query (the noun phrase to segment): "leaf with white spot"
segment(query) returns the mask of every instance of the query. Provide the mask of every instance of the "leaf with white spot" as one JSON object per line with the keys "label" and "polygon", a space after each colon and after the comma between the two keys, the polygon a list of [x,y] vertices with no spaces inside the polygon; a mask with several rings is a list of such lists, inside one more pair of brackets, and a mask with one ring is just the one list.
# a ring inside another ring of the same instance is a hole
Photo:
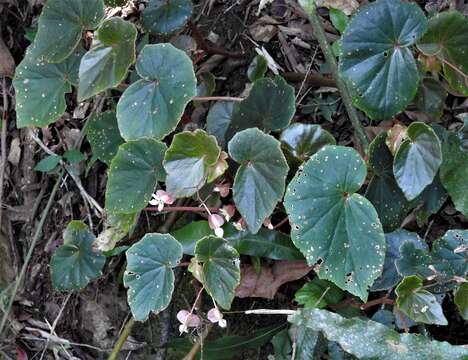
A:
{"label": "leaf with white spot", "polygon": [[174,287],[174,274],[173,269],[180,261],[182,257],[182,246],[170,234],[162,234],[152,233],[146,235],[138,242],[131,247],[126,251],[127,265],[123,280],[125,287],[129,288],[127,294],[128,302],[134,318],[138,321],[145,321],[151,312],[158,313],[166,308],[169,304],[171,300]]}
{"label": "leaf with white spot", "polygon": [[382,227],[375,208],[367,199],[356,193],[365,181],[367,170],[364,162],[356,150],[348,147],[327,145],[309,159],[299,171],[287,187],[284,203],[292,227],[291,236],[294,243],[305,256],[310,266],[321,260],[318,276],[333,282],[338,286],[358,296],[365,301],[368,295],[368,288],[381,273],[385,254],[385,239]]}

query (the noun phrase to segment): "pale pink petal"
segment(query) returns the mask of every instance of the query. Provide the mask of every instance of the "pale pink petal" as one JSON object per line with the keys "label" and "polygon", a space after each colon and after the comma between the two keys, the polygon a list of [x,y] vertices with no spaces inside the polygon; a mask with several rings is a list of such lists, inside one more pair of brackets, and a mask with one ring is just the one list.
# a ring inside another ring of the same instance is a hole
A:
{"label": "pale pink petal", "polygon": [[156,193],[158,197],[159,198],[160,198],[163,203],[168,204],[173,204],[175,200],[173,196],[165,191],[163,190],[158,190]]}
{"label": "pale pink petal", "polygon": [[164,203],[162,202],[161,201],[158,205],[158,211],[161,212],[164,208]]}
{"label": "pale pink petal", "polygon": [[180,326],[179,324],[179,333],[181,334],[185,332],[186,333],[188,333],[188,330],[186,325],[185,324],[181,324]]}
{"label": "pale pink petal", "polygon": [[208,216],[208,220],[210,228],[214,230],[215,229],[220,228],[224,223],[224,218],[221,216],[217,214],[211,214]]}
{"label": "pale pink petal", "polygon": [[184,324],[187,318],[190,313],[189,311],[185,310],[180,310],[177,314],[177,319],[183,324]]}
{"label": "pale pink petal", "polygon": [[269,229],[269,230],[273,230],[274,228],[271,222],[270,218],[266,218],[263,223],[263,225]]}
{"label": "pale pink petal", "polygon": [[187,326],[190,327],[199,327],[201,324],[201,320],[199,316],[194,314],[192,314],[188,316],[187,321]]}
{"label": "pale pink petal", "polygon": [[207,316],[208,320],[213,323],[219,322],[223,317],[223,315],[217,308],[213,308],[208,311]]}

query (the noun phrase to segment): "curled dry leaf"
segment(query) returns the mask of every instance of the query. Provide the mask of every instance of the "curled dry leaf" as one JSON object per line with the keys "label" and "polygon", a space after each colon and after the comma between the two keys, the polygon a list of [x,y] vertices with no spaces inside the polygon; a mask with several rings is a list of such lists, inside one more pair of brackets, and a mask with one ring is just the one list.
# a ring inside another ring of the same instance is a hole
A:
{"label": "curled dry leaf", "polygon": [[334,8],[342,11],[348,16],[352,14],[359,6],[359,4],[357,0],[315,0],[317,6],[320,7]]}
{"label": "curled dry leaf", "polygon": [[279,260],[281,261],[276,261],[271,265],[263,265],[258,273],[253,265],[246,264],[241,267],[241,279],[240,284],[236,290],[236,296],[241,298],[250,297],[258,297],[270,299],[273,299],[280,286],[288,282],[297,280],[301,278],[311,271],[312,267],[307,265],[306,261],[299,261]]}
{"label": "curled dry leaf", "polygon": [[15,63],[13,58],[8,48],[4,42],[1,36],[0,37],[0,77],[7,77],[12,78],[14,77],[15,69]]}

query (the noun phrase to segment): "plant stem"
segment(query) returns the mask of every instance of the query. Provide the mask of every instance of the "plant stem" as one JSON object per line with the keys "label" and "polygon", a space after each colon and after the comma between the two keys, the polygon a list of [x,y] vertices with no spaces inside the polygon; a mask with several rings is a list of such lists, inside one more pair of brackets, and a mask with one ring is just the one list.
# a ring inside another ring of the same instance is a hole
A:
{"label": "plant stem", "polygon": [[324,55],[325,59],[331,70],[334,79],[339,90],[350,120],[354,128],[357,137],[364,151],[366,152],[369,144],[369,140],[360,121],[356,110],[352,104],[352,100],[345,83],[339,74],[336,59],[326,38],[325,32],[316,10],[315,0],[307,0],[307,5],[304,9],[308,15],[313,28],[315,37],[318,41]]}
{"label": "plant stem", "polygon": [[213,325],[214,324],[208,324],[205,328],[200,336],[194,344],[189,352],[183,359],[184,360],[194,360],[201,347],[201,345],[208,335]]}
{"label": "plant stem", "polygon": [[158,212],[162,213],[167,212],[207,212],[207,210],[211,211],[212,212],[219,212],[219,208],[208,208],[206,209],[202,207],[177,206],[173,206],[169,207],[164,207],[162,211],[160,211],[155,207],[148,207],[143,210],[145,211],[154,212]]}
{"label": "plant stem", "polygon": [[1,321],[0,326],[0,336],[4,329],[6,323],[13,303],[15,298],[16,294],[25,274],[34,250],[37,243],[41,235],[42,229],[44,225],[53,202],[56,194],[58,190],[64,174],[63,168],[60,172],[55,184],[50,195],[49,199],[43,212],[27,254],[23,265],[20,273],[18,277],[15,282],[15,284]]}
{"label": "plant stem", "polygon": [[8,127],[7,118],[9,109],[8,108],[8,97],[7,90],[6,77],[4,77],[2,86],[3,100],[2,128],[1,129],[1,147],[0,180],[0,225],[2,224],[3,210],[3,194],[4,176],[6,164],[6,151],[7,125]]}
{"label": "plant stem", "polygon": [[119,337],[109,357],[108,356],[108,360],[117,360],[121,349],[130,334],[132,329],[135,324],[135,321],[133,317],[131,317],[126,324]]}
{"label": "plant stem", "polygon": [[215,100],[224,101],[231,101],[240,102],[244,100],[244,98],[237,97],[223,96],[204,96],[206,97],[200,96],[195,96],[195,97],[191,99],[194,101],[217,101]]}

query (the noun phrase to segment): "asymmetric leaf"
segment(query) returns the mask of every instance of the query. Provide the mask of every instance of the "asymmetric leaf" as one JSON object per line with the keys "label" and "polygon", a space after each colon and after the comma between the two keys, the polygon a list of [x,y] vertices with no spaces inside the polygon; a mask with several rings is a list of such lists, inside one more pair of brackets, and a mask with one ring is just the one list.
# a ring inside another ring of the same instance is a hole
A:
{"label": "asymmetric leaf", "polygon": [[418,91],[415,98],[415,103],[417,110],[422,112],[430,117],[435,119],[439,119],[442,115],[446,97],[447,97],[447,92],[442,86],[440,82],[432,78],[424,78],[421,82],[419,86]]}
{"label": "asymmetric leaf", "polygon": [[35,57],[39,60],[44,60],[55,63],[60,62],[67,58],[74,50],[82,37],[82,33],[86,30],[93,30],[98,27],[101,21],[104,17],[104,5],[103,0],[48,0],[44,6],[40,18],[39,16],[38,30],[32,47]]}
{"label": "asymmetric leaf", "polygon": [[228,127],[225,137],[227,142],[238,132],[248,128],[257,127],[265,132],[281,130],[288,126],[295,112],[295,103],[294,88],[288,84],[282,77],[277,76],[273,79],[267,78],[260,79],[255,82],[248,97],[242,102],[235,104],[231,121]]}
{"label": "asymmetric leaf", "polygon": [[148,233],[141,240],[128,249],[126,253],[127,261],[127,267],[123,279],[125,287],[129,288],[127,293],[128,303],[130,307],[134,318],[138,321],[145,321],[151,312],[158,313],[166,308],[169,304],[171,300],[174,287],[174,275],[173,268],[178,264],[182,257],[182,246],[169,234]]}
{"label": "asymmetric leaf", "polygon": [[319,274],[320,278],[330,280],[340,287],[358,296],[365,301],[368,295],[368,288],[381,273],[385,254],[385,239],[382,227],[375,209],[367,199],[356,193],[362,185],[366,177],[366,166],[357,151],[348,147],[327,145],[309,159],[287,187],[284,203],[291,225],[291,236],[294,243],[305,256],[311,266],[321,259]]}
{"label": "asymmetric leaf", "polygon": [[366,190],[365,196],[374,206],[378,214],[385,232],[390,232],[398,228],[403,221],[411,207],[408,201],[399,187],[393,175],[393,157],[386,144],[387,134],[382,132],[373,140],[368,149],[368,158],[369,166],[372,171],[373,175]]}
{"label": "asymmetric leaf", "polygon": [[255,127],[237,133],[228,144],[229,153],[232,159],[240,164],[235,177],[233,188],[233,196],[236,207],[246,222],[251,233],[257,233],[266,218],[271,215],[276,205],[283,197],[286,177],[289,169],[285,158],[280,148],[280,142],[271,136],[264,133]]}
{"label": "asymmetric leaf", "polygon": [[117,152],[119,147],[124,141],[121,137],[119,131],[115,112],[109,111],[93,115],[89,120],[86,130],[86,135],[92,149],[93,157],[98,159],[108,164],[109,164]]}
{"label": "asymmetric leaf", "polygon": [[91,280],[96,278],[102,274],[102,269],[105,263],[105,257],[93,249],[93,245],[95,238],[86,225],[80,221],[71,221],[68,225],[63,235],[64,244],[56,249],[51,259],[50,264],[52,283],[55,288],[60,291],[77,290],[84,288]]}
{"label": "asymmetric leaf", "polygon": [[396,181],[408,200],[414,200],[426,187],[432,183],[442,162],[442,158],[441,145],[438,137],[431,127],[421,122],[414,122],[407,128],[406,137],[400,145],[395,155],[393,166],[393,171]]}
{"label": "asymmetric leaf", "polygon": [[229,310],[234,296],[234,292],[240,281],[240,268],[239,255],[236,250],[232,247],[223,239],[212,236],[208,236],[197,242],[195,249],[195,255],[196,261],[203,264],[202,271],[205,288],[213,297],[217,304],[224,309]]}
{"label": "asymmetric leaf", "polygon": [[396,289],[397,298],[396,302],[399,309],[414,321],[430,324],[447,325],[447,320],[443,314],[441,306],[437,301],[436,297],[428,291],[422,288],[423,284],[422,279],[414,275],[413,276],[405,277]]}
{"label": "asymmetric leaf", "polygon": [[400,247],[400,257],[394,261],[398,272],[398,273],[403,276],[417,275],[425,278],[429,276],[434,275],[433,271],[429,268],[433,261],[427,250],[427,249],[418,246],[413,242],[404,242]]}
{"label": "asymmetric leaf", "polygon": [[219,158],[221,151],[214,136],[208,135],[204,130],[197,130],[193,132],[186,131],[176,134],[173,139],[171,145],[168,149],[165,155],[163,165],[167,173],[166,184],[168,193],[177,197],[187,197],[193,195],[204,185],[207,180],[209,173],[211,167],[215,166]]}
{"label": "asymmetric leaf", "polygon": [[231,121],[234,106],[234,102],[224,101],[219,101],[214,104],[209,111],[206,119],[207,131],[210,134],[215,136],[217,140],[219,145],[224,148],[226,143],[225,140],[225,135],[228,127]]}
{"label": "asymmetric leaf", "polygon": [[456,291],[455,294],[454,301],[457,306],[458,309],[460,314],[464,320],[468,320],[468,283],[462,283]]}
{"label": "asymmetric leaf", "polygon": [[405,333],[401,334],[384,325],[370,320],[368,321],[355,317],[348,319],[325,310],[315,309],[306,309],[291,316],[287,319],[298,326],[310,328],[317,331],[322,331],[326,338],[331,341],[335,341],[348,353],[354,355],[359,359],[411,360],[443,359],[462,360],[468,356],[468,349],[462,346],[454,346],[446,342],[432,341],[428,338],[421,335]]}
{"label": "asymmetric leaf", "polygon": [[140,53],[137,60],[136,69],[141,79],[134,83],[124,92],[117,105],[117,116],[120,130],[123,138],[129,140],[145,137],[150,137],[161,139],[174,130],[179,122],[187,104],[196,94],[196,80],[191,60],[183,51],[176,49],[173,45],[164,43],[153,45],[146,45]]}
{"label": "asymmetric leaf", "polygon": [[79,65],[82,54],[81,49],[72,53],[67,59],[60,63],[56,64],[50,64],[44,61],[37,60],[29,49],[24,59],[17,67],[15,78],[13,82],[16,92],[16,104],[17,126],[19,128],[31,126],[40,127],[44,127],[57,120],[65,111],[66,107],[65,98],[65,94],[72,91],[71,85],[78,85],[78,73]]}
{"label": "asymmetric leaf", "polygon": [[135,213],[143,209],[148,203],[154,191],[158,181],[165,181],[166,174],[162,165],[164,154],[166,150],[166,145],[159,141],[151,139],[142,139],[131,141],[120,146],[116,155],[112,161],[109,169],[106,193],[106,209],[112,213],[124,213],[128,214]]}
{"label": "asymmetric leaf", "polygon": [[137,35],[137,31],[135,27],[132,23],[125,21],[120,18],[115,17],[105,20],[96,32],[91,48],[83,57],[81,61],[79,72],[78,101],[84,100],[105,90],[119,85],[126,77],[128,69],[135,61],[135,43]]}
{"label": "asymmetric leaf", "polygon": [[435,268],[446,276],[449,277],[453,276],[466,277],[468,274],[468,230],[448,230],[443,237],[434,241],[431,253]]}
{"label": "asymmetric leaf", "polygon": [[191,0],[150,0],[148,5],[142,13],[142,26],[147,29],[154,35],[168,35],[183,27],[191,16],[193,11],[193,6]]}
{"label": "asymmetric leaf", "polygon": [[371,118],[380,119],[388,119],[400,112],[409,104],[416,94],[419,78],[417,67],[410,47],[425,33],[427,26],[427,19],[418,5],[397,0],[379,0],[361,8],[358,13],[354,15],[346,28],[341,41],[342,52],[339,65],[341,76],[346,80],[353,95],[353,103]]}
{"label": "asymmetric leaf", "polygon": [[420,51],[429,56],[434,56],[442,61],[445,78],[447,79],[452,88],[468,97],[468,21],[464,15],[457,11],[446,11],[431,17],[428,23],[428,30],[424,36],[417,44]]}

